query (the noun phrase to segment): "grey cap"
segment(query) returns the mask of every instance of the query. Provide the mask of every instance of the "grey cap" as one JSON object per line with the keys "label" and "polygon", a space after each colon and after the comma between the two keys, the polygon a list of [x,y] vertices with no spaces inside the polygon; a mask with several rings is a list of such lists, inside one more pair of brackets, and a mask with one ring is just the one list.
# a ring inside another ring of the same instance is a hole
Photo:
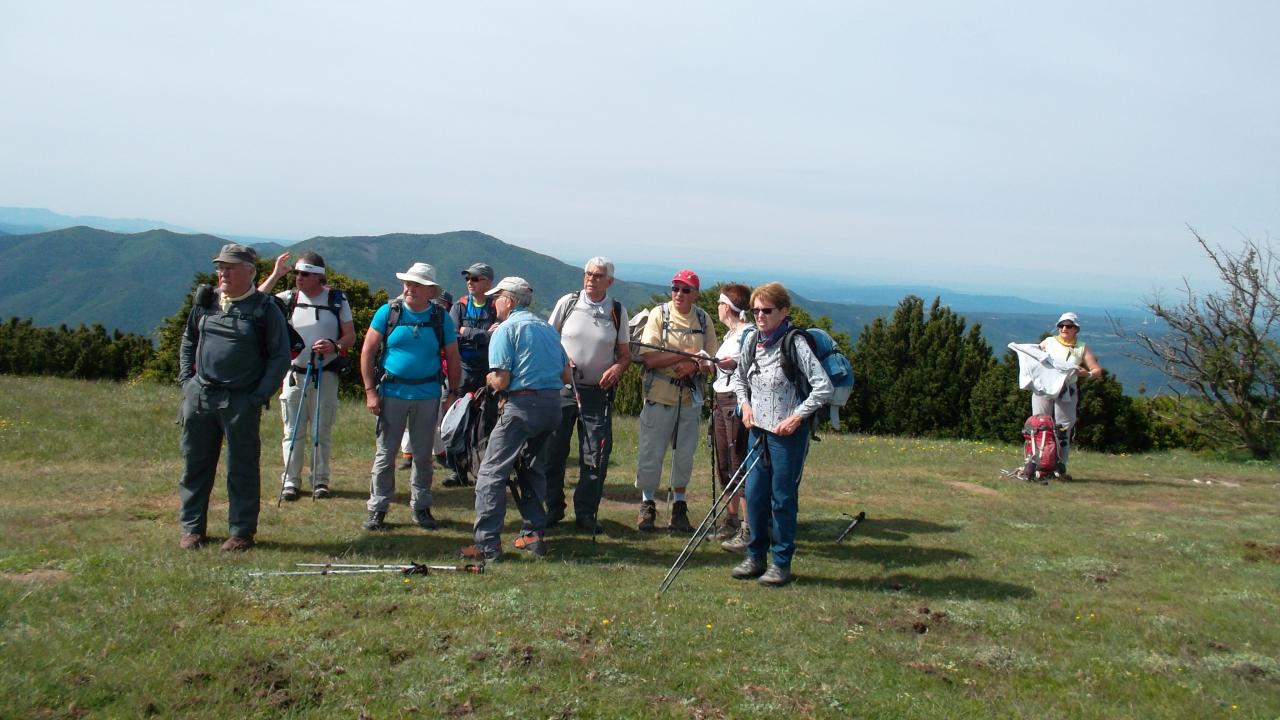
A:
{"label": "grey cap", "polygon": [[494,279],[495,275],[493,268],[489,265],[481,262],[476,262],[461,273],[464,278],[474,275],[484,276],[491,281]]}
{"label": "grey cap", "polygon": [[533,290],[527,281],[522,278],[515,276],[508,276],[499,281],[495,286],[486,292],[486,296],[492,296],[502,291],[512,294],[519,305],[528,305],[532,302]]}
{"label": "grey cap", "polygon": [[256,250],[250,246],[234,243],[230,243],[223,246],[218,255],[213,258],[213,262],[256,264],[258,257]]}

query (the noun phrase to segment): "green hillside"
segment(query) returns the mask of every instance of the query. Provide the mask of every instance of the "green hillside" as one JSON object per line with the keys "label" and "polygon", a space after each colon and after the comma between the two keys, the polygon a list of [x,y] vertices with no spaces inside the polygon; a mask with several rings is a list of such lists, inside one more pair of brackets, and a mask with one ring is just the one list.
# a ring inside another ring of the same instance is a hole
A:
{"label": "green hillside", "polygon": [[209,235],[183,235],[160,229],[134,234],[120,234],[81,226],[31,235],[20,235],[0,237],[0,317],[31,318],[37,325],[80,324],[102,324],[105,328],[146,334],[154,330],[161,320],[179,307],[196,271],[209,271],[211,259],[225,240]]}

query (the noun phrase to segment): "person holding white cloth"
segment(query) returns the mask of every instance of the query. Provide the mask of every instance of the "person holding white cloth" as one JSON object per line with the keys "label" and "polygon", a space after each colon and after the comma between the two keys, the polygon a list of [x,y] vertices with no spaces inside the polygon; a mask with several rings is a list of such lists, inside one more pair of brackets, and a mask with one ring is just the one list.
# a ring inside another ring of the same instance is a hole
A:
{"label": "person holding white cloth", "polygon": [[1070,480],[1067,470],[1068,454],[1077,419],[1079,395],[1077,380],[1084,378],[1100,378],[1103,374],[1103,369],[1092,352],[1084,343],[1078,341],[1080,327],[1077,314],[1073,312],[1064,312],[1057,321],[1058,334],[1046,337],[1039,345],[1053,360],[1075,366],[1076,372],[1067,376],[1060,391],[1055,395],[1032,393],[1032,414],[1053,416],[1057,431],[1059,456],[1057,474],[1061,480]]}

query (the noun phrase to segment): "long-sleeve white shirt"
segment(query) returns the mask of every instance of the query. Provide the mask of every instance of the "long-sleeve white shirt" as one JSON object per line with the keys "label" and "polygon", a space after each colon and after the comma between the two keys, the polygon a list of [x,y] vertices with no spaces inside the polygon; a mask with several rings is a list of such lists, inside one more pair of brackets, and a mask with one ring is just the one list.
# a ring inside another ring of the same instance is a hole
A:
{"label": "long-sleeve white shirt", "polygon": [[[793,414],[808,418],[818,410],[832,397],[834,389],[822,365],[803,338],[796,335],[793,339],[796,351],[797,371],[805,375],[811,387],[808,397],[799,397],[795,387],[785,376],[782,366],[782,342],[768,348],[757,347],[754,362],[751,367],[741,364],[733,375],[733,388],[740,404],[747,403],[752,409],[755,425],[769,431]],[[747,342],[754,341],[749,336]]]}

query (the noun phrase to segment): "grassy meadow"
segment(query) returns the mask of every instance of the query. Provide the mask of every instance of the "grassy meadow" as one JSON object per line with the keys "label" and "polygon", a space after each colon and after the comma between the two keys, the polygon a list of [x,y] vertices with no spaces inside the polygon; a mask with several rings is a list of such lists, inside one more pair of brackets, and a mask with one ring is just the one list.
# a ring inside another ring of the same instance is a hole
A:
{"label": "grassy meadow", "polygon": [[[1041,486],[1003,479],[997,471],[1018,465],[1022,451],[1012,445],[833,435],[812,448],[802,488],[796,583],[776,590],[728,577],[737,557],[705,544],[669,592],[656,597],[657,586],[687,538],[634,531],[636,420],[619,417],[600,542],[570,528],[551,531],[548,558],[508,556],[481,575],[249,577],[254,570],[288,570],[299,561],[452,563],[457,549],[470,541],[472,490],[437,488],[435,512],[442,529],[426,533],[411,523],[405,472],[386,534],[362,532],[374,420],[359,405],[344,402],[335,435],[333,499],[277,505],[280,428],[276,404],[264,417],[264,501],[256,549],[242,555],[177,549],[177,388],[0,376],[0,717],[689,718],[801,717],[938,718],[1278,718],[1280,711],[1280,472],[1275,464],[1226,463],[1185,453],[1115,456],[1078,452],[1072,463],[1073,482]],[[689,500],[696,523],[709,508],[709,456],[703,443]],[[215,488],[210,535],[226,537],[225,483]],[[833,541],[860,509],[868,516],[841,545]],[[508,551],[519,519],[512,508],[504,537]]]}

